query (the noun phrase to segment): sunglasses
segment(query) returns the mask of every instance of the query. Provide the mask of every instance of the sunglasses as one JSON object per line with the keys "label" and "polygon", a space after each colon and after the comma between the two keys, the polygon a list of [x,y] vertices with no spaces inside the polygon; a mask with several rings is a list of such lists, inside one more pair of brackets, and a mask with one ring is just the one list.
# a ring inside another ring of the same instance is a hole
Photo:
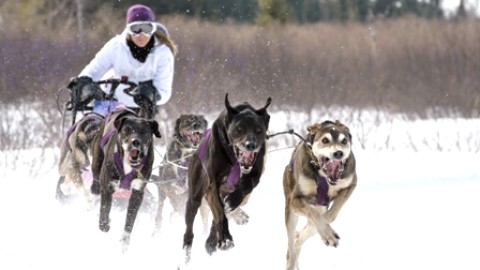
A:
{"label": "sunglasses", "polygon": [[136,36],[141,34],[142,33],[146,35],[152,35],[156,30],[156,24],[154,24],[150,22],[134,22],[127,25],[127,30],[130,35]]}

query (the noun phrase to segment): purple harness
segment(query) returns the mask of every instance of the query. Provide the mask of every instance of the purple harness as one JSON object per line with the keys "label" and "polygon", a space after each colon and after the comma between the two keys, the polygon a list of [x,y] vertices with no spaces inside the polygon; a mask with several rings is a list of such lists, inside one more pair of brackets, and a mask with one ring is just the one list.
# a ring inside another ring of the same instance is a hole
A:
{"label": "purple harness", "polygon": [[129,174],[126,175],[123,167],[123,163],[120,154],[116,151],[114,154],[114,160],[116,167],[119,172],[120,176],[120,188],[125,189],[130,189],[131,184],[133,180],[137,177],[137,172],[134,168]]}
{"label": "purple harness", "polygon": [[[328,194],[329,186],[326,178],[320,175],[316,169],[311,165],[313,171],[314,171],[317,188],[317,192],[316,203],[319,205],[328,206],[329,201],[328,196]],[[291,160],[289,164],[289,170],[293,172],[293,160]]]}
{"label": "purple harness", "polygon": [[[85,114],[84,118],[89,119],[96,120],[94,121],[99,121],[103,120],[103,116],[93,112]],[[68,129],[66,134],[65,139],[67,142],[69,139],[69,138],[76,128],[79,122],[76,122]],[[67,144],[70,150],[72,150],[69,144]]]}
{"label": "purple harness", "polygon": [[[234,158],[230,157],[230,158],[233,163],[233,165],[230,171],[229,175],[227,179],[227,186],[232,189],[234,189],[240,177],[240,165],[238,161]],[[208,175],[208,171],[204,162],[204,158],[208,142],[211,136],[211,129],[206,129],[203,135],[203,140],[199,148],[198,152],[198,156],[205,171]]]}

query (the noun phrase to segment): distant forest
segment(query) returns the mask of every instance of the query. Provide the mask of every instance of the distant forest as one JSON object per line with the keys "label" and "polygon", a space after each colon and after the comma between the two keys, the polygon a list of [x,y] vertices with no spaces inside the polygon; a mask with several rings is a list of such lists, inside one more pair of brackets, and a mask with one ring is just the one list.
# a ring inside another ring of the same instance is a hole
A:
{"label": "distant forest", "polygon": [[[92,19],[98,11],[107,8],[123,12],[132,4],[140,3],[150,6],[159,15],[180,15],[215,22],[220,22],[232,21],[245,23],[266,24],[274,22],[306,24],[320,22],[350,22],[355,21],[366,22],[375,18],[396,18],[407,15],[412,15],[429,19],[445,17],[441,8],[442,0],[431,0],[427,1],[413,0],[244,0],[236,1],[214,0],[146,0],[142,1],[128,0],[117,1],[110,0],[27,0],[25,1],[0,1],[0,5],[5,14],[15,10],[27,16],[37,16],[51,22],[58,18],[74,16],[78,18],[78,23]],[[456,13],[457,17],[467,16],[471,12],[465,4],[465,0],[461,0]]]}

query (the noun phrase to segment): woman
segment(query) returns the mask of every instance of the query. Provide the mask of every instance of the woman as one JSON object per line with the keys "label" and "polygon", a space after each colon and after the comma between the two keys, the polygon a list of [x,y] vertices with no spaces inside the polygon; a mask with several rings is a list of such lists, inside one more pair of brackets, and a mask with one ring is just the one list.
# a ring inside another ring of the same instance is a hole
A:
{"label": "woman", "polygon": [[[155,21],[155,16],[152,10],[146,6],[137,4],[130,7],[127,12],[126,27],[122,33],[110,39],[96,55],[92,61],[83,69],[73,83],[78,89],[82,89],[86,86],[92,86],[93,82],[101,79],[107,76],[117,78],[126,78],[130,81],[138,84],[138,94],[149,98],[153,105],[163,105],[171,98],[174,69],[174,56],[176,52],[176,46],[170,38],[165,26]],[[123,92],[124,86],[120,85],[114,96],[117,101],[131,108],[138,108],[139,102]],[[106,103],[96,102],[93,110],[105,114],[111,108],[103,107]]]}

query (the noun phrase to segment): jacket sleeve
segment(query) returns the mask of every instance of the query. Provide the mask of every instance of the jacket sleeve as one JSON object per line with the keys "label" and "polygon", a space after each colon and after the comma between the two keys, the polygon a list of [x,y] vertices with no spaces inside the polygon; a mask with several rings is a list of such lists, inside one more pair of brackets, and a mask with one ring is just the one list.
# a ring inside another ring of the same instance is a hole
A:
{"label": "jacket sleeve", "polygon": [[115,55],[115,45],[113,39],[108,42],[100,49],[95,56],[85,68],[80,72],[79,76],[86,76],[91,77],[93,81],[97,81],[101,79],[106,72],[113,67],[113,63],[112,56]]}
{"label": "jacket sleeve", "polygon": [[153,79],[153,84],[157,90],[160,95],[161,99],[157,103],[157,105],[161,105],[167,103],[171,96],[173,80],[174,72],[174,57],[172,53],[166,45],[162,45],[157,49],[161,50],[159,57],[156,64],[157,66],[157,71]]}

